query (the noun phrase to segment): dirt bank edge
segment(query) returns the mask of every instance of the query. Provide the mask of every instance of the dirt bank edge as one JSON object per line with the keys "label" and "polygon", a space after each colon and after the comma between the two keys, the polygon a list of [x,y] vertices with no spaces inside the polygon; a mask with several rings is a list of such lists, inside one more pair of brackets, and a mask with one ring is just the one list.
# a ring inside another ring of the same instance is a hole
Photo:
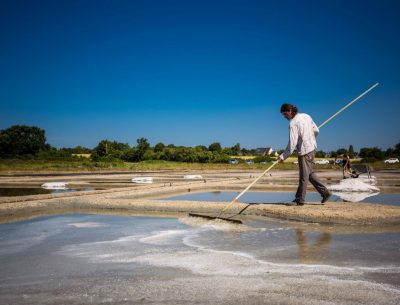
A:
{"label": "dirt bank edge", "polygon": [[[139,213],[160,213],[171,214],[203,213],[217,216],[226,203],[220,202],[177,201],[158,199],[132,199],[108,198],[102,199],[74,197],[76,198],[63,198],[13,203],[5,203],[0,205],[0,222],[7,222],[11,219],[21,216],[29,218],[30,215],[41,215],[63,213],[67,212],[74,213],[96,211],[96,213],[103,211],[107,213],[114,210]],[[316,204],[309,204],[302,206],[288,206],[282,203],[264,204],[248,204],[238,203],[223,216],[233,217],[244,220],[248,216],[260,216],[314,223],[376,225],[387,225],[400,224],[400,207],[377,204],[328,202],[324,205]]]}

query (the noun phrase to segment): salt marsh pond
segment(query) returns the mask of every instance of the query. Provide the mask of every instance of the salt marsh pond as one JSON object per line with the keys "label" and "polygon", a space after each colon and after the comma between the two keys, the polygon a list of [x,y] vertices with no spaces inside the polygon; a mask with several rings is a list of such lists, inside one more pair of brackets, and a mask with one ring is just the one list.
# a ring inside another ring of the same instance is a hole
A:
{"label": "salt marsh pond", "polygon": [[396,228],[384,227],[375,229],[350,226],[333,226],[264,219],[249,220],[243,225],[185,217],[178,218],[83,214],[68,214],[0,224],[0,304],[7,304],[235,304],[398,304],[400,297],[400,234]]}
{"label": "salt marsh pond", "polygon": [[[241,202],[248,203],[256,203],[260,204],[265,203],[288,203],[292,201],[294,196],[293,192],[247,192],[240,198]],[[180,200],[218,202],[229,202],[239,194],[239,192],[217,191],[211,192],[204,192],[192,193],[169,197],[168,200]],[[376,203],[388,205],[400,206],[400,194],[396,194],[364,193],[365,198],[363,198],[356,202]],[[318,193],[312,192],[308,192],[306,196],[306,202],[320,202],[321,197]],[[330,201],[342,203],[346,201],[336,195],[331,195]]]}

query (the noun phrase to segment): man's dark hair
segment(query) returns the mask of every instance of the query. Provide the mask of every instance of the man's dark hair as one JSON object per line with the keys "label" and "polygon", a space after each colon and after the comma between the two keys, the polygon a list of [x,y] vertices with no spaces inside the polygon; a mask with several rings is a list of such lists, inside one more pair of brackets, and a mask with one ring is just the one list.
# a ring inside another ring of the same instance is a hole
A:
{"label": "man's dark hair", "polygon": [[286,104],[282,104],[280,111],[281,113],[286,112],[292,110],[292,112],[294,115],[298,113],[298,110],[296,106],[291,104],[285,103]]}

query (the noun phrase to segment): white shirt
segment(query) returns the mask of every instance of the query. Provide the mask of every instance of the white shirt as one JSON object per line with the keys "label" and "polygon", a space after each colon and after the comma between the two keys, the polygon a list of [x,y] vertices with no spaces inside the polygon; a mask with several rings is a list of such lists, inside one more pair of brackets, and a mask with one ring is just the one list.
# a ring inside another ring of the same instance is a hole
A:
{"label": "white shirt", "polygon": [[290,120],[289,129],[289,141],[285,151],[278,157],[282,160],[286,159],[294,152],[295,148],[299,155],[304,155],[313,151],[317,148],[316,137],[320,131],[312,119],[308,114],[302,113],[298,113],[294,118]]}

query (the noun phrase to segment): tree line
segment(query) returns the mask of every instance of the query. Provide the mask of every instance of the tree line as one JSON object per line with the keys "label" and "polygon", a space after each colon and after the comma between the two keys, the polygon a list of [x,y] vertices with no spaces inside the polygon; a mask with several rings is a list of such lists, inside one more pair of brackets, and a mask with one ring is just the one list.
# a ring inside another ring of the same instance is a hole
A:
{"label": "tree line", "polygon": [[[172,144],[166,145],[161,142],[151,146],[147,139],[142,137],[137,140],[136,146],[131,146],[127,143],[123,143],[115,141],[105,140],[100,141],[97,146],[91,149],[80,146],[73,148],[62,148],[58,149],[53,147],[47,143],[44,129],[35,126],[15,125],[0,131],[0,159],[7,159],[14,158],[31,159],[54,160],[73,160],[77,158],[82,154],[90,154],[90,158],[94,161],[117,161],[138,162],[146,160],[159,160],[185,162],[212,163],[227,163],[231,158],[231,156],[252,156],[256,155],[256,149],[251,149],[241,148],[239,143],[231,147],[222,147],[219,142],[211,143],[208,147],[200,145],[194,147],[176,146]],[[355,152],[351,144],[348,149],[342,148],[335,151],[328,152],[320,151],[315,152],[317,157],[339,157],[345,153],[349,154],[351,158],[357,156],[361,158],[363,162],[372,162],[382,160],[389,157],[400,157],[400,142],[394,146],[384,151],[377,147],[367,148],[361,148],[359,152]],[[272,158],[265,156],[257,156],[255,162],[270,161]]]}

